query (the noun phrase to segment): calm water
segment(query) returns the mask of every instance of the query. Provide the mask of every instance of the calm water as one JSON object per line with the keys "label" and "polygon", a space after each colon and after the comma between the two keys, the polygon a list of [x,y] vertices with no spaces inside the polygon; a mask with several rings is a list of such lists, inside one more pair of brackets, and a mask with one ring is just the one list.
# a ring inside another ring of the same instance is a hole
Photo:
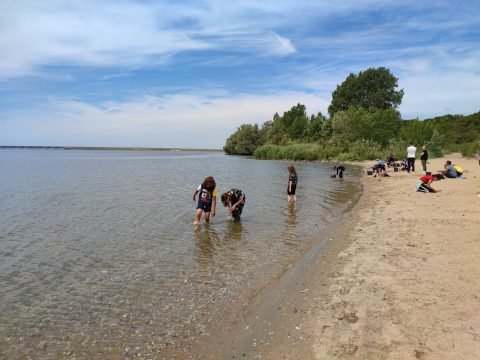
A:
{"label": "calm water", "polygon": [[[27,150],[0,150],[0,358],[6,358],[100,358],[120,356],[132,348],[141,353],[148,346],[160,346],[194,326],[200,333],[208,327],[199,320],[207,312],[215,312],[215,307],[221,300],[240,299],[282,270],[314,241],[321,241],[321,231],[332,224],[339,211],[349,206],[359,189],[352,175],[342,181],[330,179],[331,168],[321,164],[296,163],[299,176],[298,199],[296,207],[288,207],[286,191],[288,176],[287,163],[278,161],[257,161],[247,158],[227,156],[220,153]],[[195,204],[192,200],[193,191],[207,174],[215,177],[219,194],[234,187],[244,190],[247,199],[240,224],[227,221],[227,214],[219,200],[216,215],[209,226],[203,224],[197,230],[193,225]]]}

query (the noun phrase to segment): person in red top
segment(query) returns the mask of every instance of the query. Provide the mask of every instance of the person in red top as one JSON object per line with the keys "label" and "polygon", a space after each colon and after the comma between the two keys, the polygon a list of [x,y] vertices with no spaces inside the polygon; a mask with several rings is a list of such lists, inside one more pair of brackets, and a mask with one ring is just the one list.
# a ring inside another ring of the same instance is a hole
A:
{"label": "person in red top", "polygon": [[432,186],[431,188],[431,183],[434,181],[440,180],[441,178],[440,176],[436,175],[425,175],[421,177],[420,178],[421,184],[418,189],[418,191],[424,191],[436,193],[437,192]]}

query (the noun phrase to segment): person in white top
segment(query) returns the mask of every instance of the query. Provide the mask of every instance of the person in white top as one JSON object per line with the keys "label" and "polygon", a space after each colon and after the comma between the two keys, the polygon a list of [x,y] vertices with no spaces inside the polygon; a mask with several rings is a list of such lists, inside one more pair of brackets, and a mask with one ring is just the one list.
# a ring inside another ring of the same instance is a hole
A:
{"label": "person in white top", "polygon": [[407,162],[408,164],[407,171],[409,174],[411,170],[414,174],[415,172],[415,164],[416,152],[417,148],[412,144],[410,144],[410,145],[407,149]]}

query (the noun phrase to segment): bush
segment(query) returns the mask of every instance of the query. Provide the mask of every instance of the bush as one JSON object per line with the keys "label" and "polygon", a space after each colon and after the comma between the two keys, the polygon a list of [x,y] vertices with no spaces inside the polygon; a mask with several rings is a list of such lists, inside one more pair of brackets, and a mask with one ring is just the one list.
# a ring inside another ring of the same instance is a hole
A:
{"label": "bush", "polygon": [[254,155],[256,159],[285,160],[307,160],[311,161],[318,160],[325,160],[336,159],[346,161],[360,161],[386,157],[382,151],[380,145],[372,141],[362,139],[350,144],[343,144],[333,141],[323,144],[294,144],[285,146],[273,145],[265,145],[260,147],[255,150]]}

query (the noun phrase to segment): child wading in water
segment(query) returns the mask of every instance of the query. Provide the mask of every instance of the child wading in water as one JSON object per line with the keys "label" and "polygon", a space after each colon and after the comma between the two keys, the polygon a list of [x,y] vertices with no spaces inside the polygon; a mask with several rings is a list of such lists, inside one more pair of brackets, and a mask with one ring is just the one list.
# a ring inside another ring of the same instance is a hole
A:
{"label": "child wading in water", "polygon": [[235,189],[231,189],[231,190],[221,195],[221,200],[223,205],[228,208],[228,218],[232,217],[235,220],[239,220],[242,213],[245,202],[245,195],[242,190]]}
{"label": "child wading in water", "polygon": [[291,202],[295,202],[296,200],[296,189],[298,178],[296,171],[293,165],[289,165],[288,168],[289,174],[288,189],[287,187],[288,201]]}
{"label": "child wading in water", "polygon": [[[205,213],[205,220],[208,224],[211,212],[213,217],[215,216],[216,208],[216,185],[215,181],[213,177],[209,176],[210,177],[206,177],[204,181],[193,194],[193,201],[196,201],[196,195],[199,193],[197,208],[194,224],[199,224],[203,210]],[[213,212],[212,209],[212,201],[213,203]]]}

